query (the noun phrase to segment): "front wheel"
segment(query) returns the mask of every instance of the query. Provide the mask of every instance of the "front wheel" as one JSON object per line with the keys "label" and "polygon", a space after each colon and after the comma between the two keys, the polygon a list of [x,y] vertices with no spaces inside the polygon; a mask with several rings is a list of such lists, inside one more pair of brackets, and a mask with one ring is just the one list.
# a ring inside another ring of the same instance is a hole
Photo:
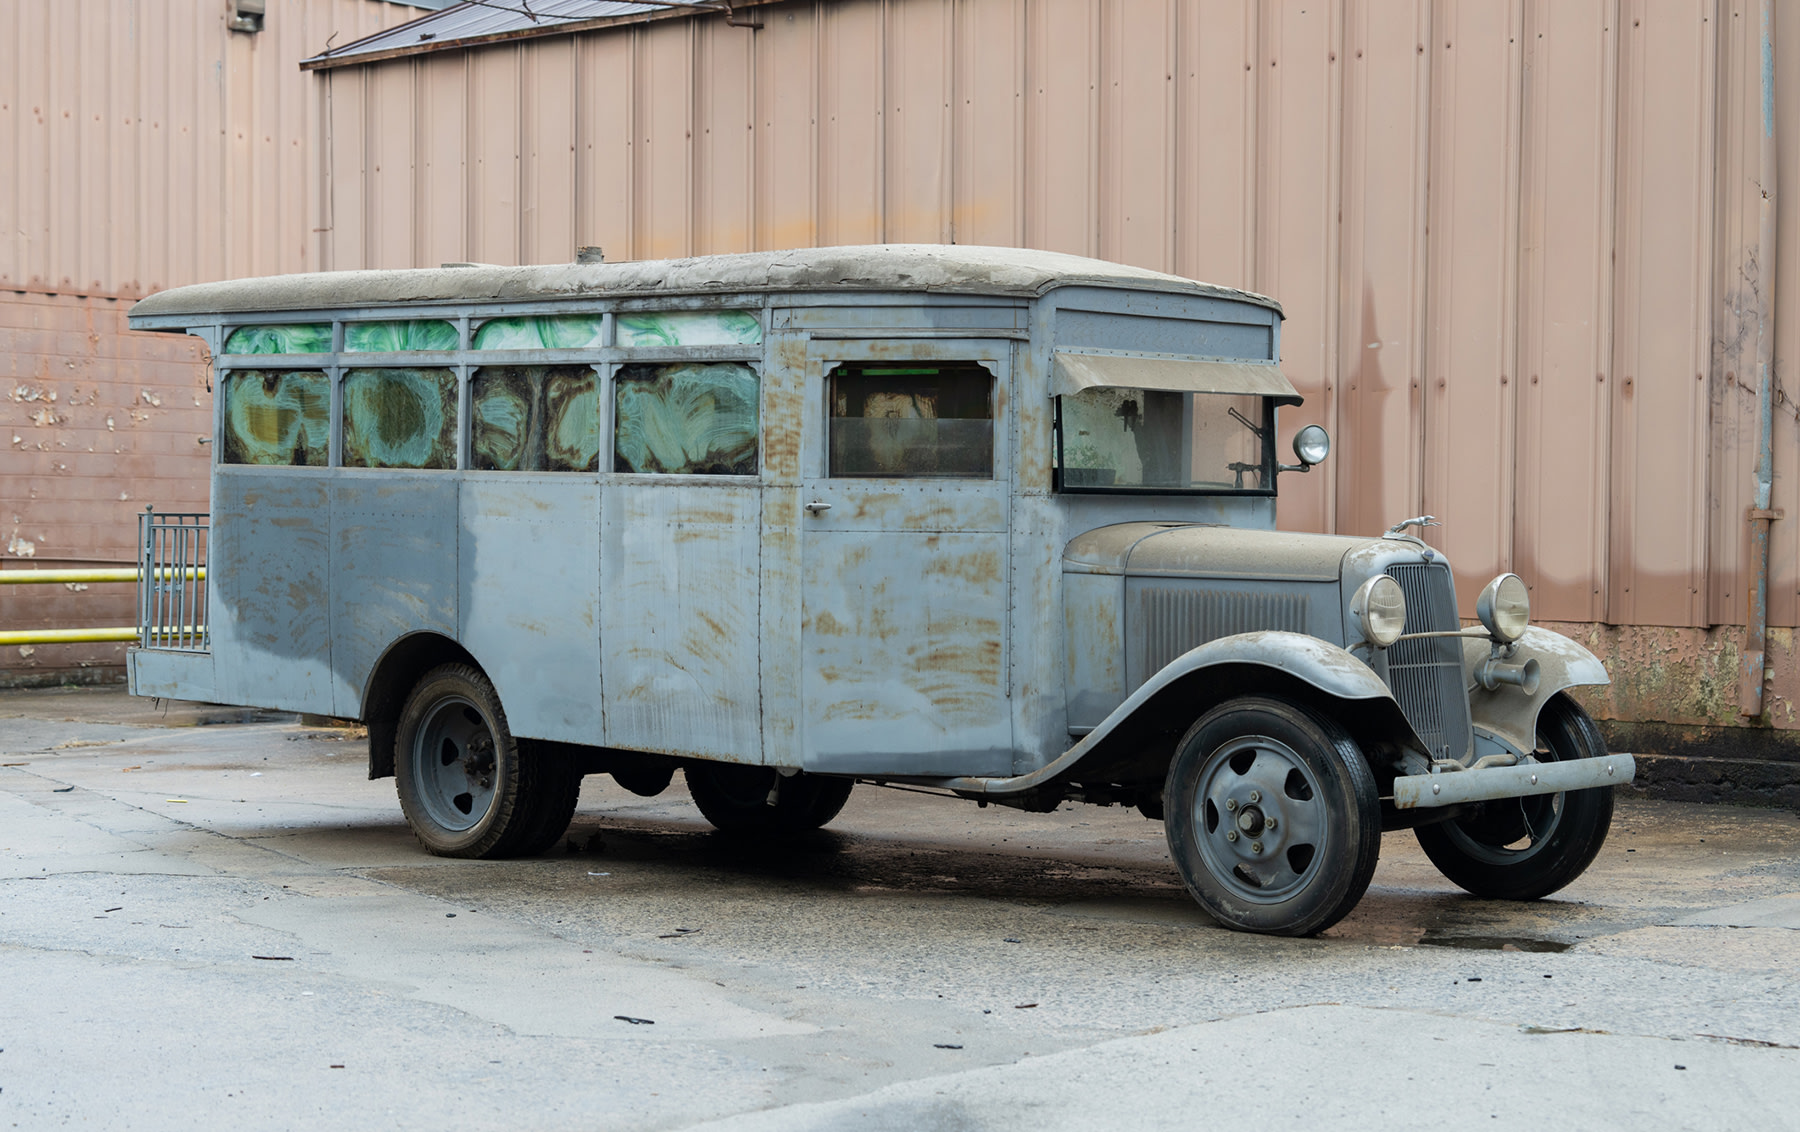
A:
{"label": "front wheel", "polygon": [[1355,742],[1337,722],[1297,704],[1272,698],[1248,697],[1227,702],[1207,713],[1182,738],[1170,767],[1164,791],[1166,833],[1171,854],[1191,894],[1215,919],[1232,929],[1295,936],[1315,935],[1347,915],[1369,886],[1379,854],[1380,812],[1376,781]]}
{"label": "front wheel", "polygon": [[[1474,895],[1490,899],[1535,900],[1561,889],[1582,873],[1598,855],[1609,829],[1614,805],[1612,787],[1598,787],[1585,790],[1487,801],[1463,818],[1416,828],[1415,835],[1427,856],[1449,880]],[[1605,742],[1590,716],[1564,692],[1548,699],[1539,715],[1537,762],[1548,762],[1606,756]]]}
{"label": "front wheel", "polygon": [[834,818],[845,805],[853,787],[852,780],[798,774],[782,777],[775,768],[713,762],[689,763],[683,771],[690,794],[703,815],[714,827],[729,833],[768,836],[789,836],[820,828]]}
{"label": "front wheel", "polygon": [[566,831],[578,798],[580,778],[569,759],[554,746],[513,738],[493,684],[479,670],[463,664],[445,664],[428,672],[415,686],[402,709],[397,728],[395,762],[398,795],[409,825],[426,849],[439,856],[488,859],[539,853]]}

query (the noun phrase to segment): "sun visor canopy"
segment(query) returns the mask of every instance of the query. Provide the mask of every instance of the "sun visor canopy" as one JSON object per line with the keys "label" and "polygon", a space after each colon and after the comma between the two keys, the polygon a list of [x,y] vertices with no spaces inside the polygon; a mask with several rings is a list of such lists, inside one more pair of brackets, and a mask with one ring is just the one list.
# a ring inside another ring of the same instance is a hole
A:
{"label": "sun visor canopy", "polygon": [[1235,361],[1211,361],[1058,351],[1054,355],[1053,395],[1072,395],[1092,387],[1115,387],[1177,392],[1268,396],[1278,404],[1300,404],[1303,399],[1276,364]]}

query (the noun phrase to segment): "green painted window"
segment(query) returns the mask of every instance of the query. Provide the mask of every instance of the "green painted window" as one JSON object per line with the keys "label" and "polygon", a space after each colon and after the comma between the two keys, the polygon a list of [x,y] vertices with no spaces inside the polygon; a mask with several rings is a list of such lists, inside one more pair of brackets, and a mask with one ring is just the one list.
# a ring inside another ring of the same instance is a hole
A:
{"label": "green painted window", "polygon": [[344,465],[349,467],[450,469],[456,467],[455,452],[457,385],[453,372],[446,369],[350,369],[343,382],[343,425]]}
{"label": "green painted window", "polygon": [[473,350],[566,349],[597,347],[603,344],[603,317],[598,315],[500,318],[481,323],[473,335]]}
{"label": "green painted window", "polygon": [[471,467],[480,470],[593,472],[598,470],[599,429],[596,373],[588,366],[481,367],[473,376],[471,390]]}
{"label": "green painted window", "polygon": [[330,324],[292,324],[276,325],[240,326],[233,330],[227,340],[223,353],[245,355],[330,353],[332,346],[332,329]]}
{"label": "green painted window", "polygon": [[829,475],[835,477],[926,477],[993,478],[993,375],[979,362],[921,363],[917,364],[845,364],[830,373]]}
{"label": "green painted window", "polygon": [[758,472],[758,374],[742,363],[682,365],[629,365],[619,368],[616,381],[615,471],[640,473],[754,475]]}
{"label": "green painted window", "polygon": [[226,374],[222,381],[223,413],[220,461],[227,464],[322,467],[327,465],[330,427],[330,393],[327,375],[319,371],[239,371]]}
{"label": "green painted window", "polygon": [[350,352],[447,351],[458,349],[460,345],[459,332],[454,324],[443,320],[397,320],[393,321],[349,323],[345,325],[344,350]]}
{"label": "green painted window", "polygon": [[733,310],[729,311],[677,311],[621,313],[616,316],[616,342],[619,347],[657,347],[759,344],[762,340],[761,324],[754,312]]}

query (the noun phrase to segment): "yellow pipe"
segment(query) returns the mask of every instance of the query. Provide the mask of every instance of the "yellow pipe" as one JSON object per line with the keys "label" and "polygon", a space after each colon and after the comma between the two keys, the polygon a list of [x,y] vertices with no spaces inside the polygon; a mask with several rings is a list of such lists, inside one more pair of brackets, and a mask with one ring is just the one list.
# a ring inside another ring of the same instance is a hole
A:
{"label": "yellow pipe", "polygon": [[[142,632],[133,626],[112,628],[94,628],[0,631],[0,646],[81,643],[121,642],[137,642]],[[178,629],[155,629],[152,634],[152,639],[173,638],[198,643],[205,633],[204,627]]]}
{"label": "yellow pipe", "polygon": [[[140,581],[140,569],[132,568],[30,570],[0,570],[0,585],[11,584],[129,583]],[[183,570],[162,567],[156,571],[157,580],[169,580],[180,574],[189,580],[205,580],[207,570],[203,567],[190,567]]]}

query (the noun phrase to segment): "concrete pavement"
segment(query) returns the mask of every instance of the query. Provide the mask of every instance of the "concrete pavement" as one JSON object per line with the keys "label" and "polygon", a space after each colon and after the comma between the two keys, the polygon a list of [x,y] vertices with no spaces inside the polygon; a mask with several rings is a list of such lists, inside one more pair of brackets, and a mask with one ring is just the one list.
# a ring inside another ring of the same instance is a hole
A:
{"label": "concrete pavement", "polygon": [[1168,862],[1159,826],[1130,811],[1076,807],[1037,816],[863,787],[829,829],[788,849],[751,848],[713,835],[677,786],[647,800],[590,777],[567,845],[532,861],[456,862],[425,856],[406,831],[389,781],[367,782],[361,736],[265,713],[135,701],[112,691],[0,696],[0,763],[0,814],[0,1127],[186,1128],[229,1120],[235,1128],[1175,1128],[1220,1122],[1339,1127],[1800,1127],[1800,820],[1790,813],[1624,800],[1601,860],[1569,890],[1534,905],[1468,899],[1437,875],[1407,834],[1388,835],[1373,889],[1354,915],[1318,940],[1278,940],[1220,931],[1187,899]]}

